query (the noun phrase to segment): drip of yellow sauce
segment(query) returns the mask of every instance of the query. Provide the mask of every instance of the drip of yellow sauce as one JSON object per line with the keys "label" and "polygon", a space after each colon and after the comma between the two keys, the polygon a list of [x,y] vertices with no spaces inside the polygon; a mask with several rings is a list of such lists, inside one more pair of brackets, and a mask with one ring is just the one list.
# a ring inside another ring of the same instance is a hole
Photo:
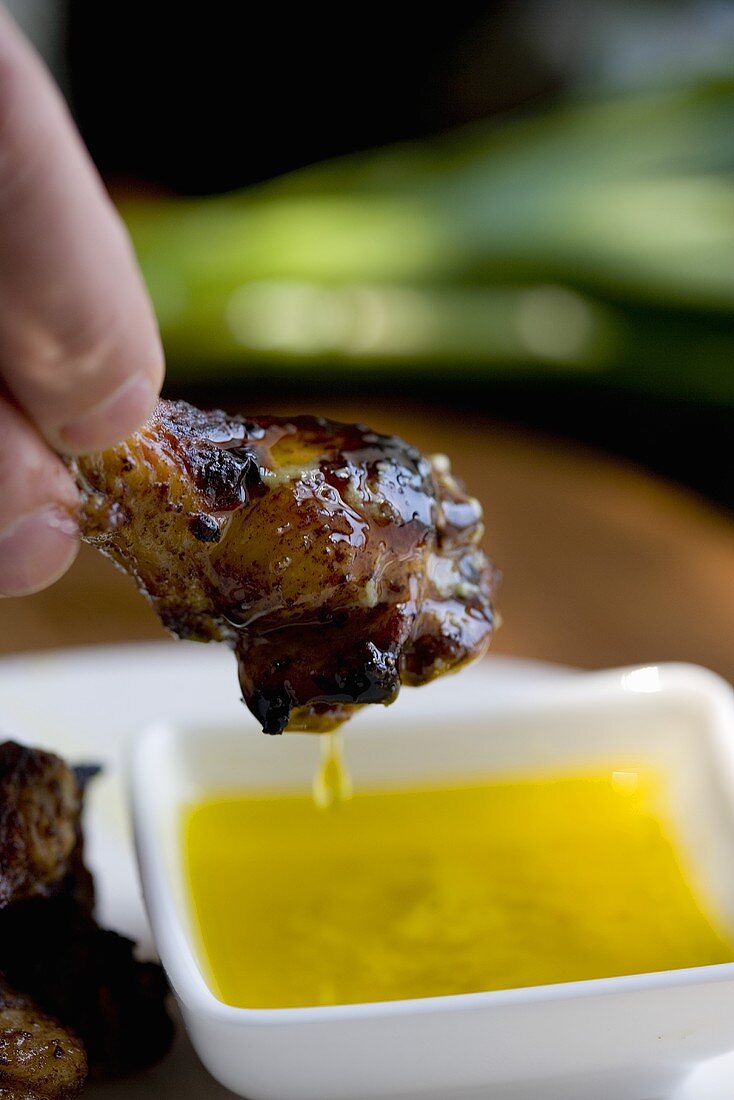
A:
{"label": "drip of yellow sauce", "polygon": [[315,774],[312,789],[313,800],[319,809],[326,809],[338,805],[352,797],[353,789],[351,778],[344,759],[342,734],[337,731],[320,735],[321,749],[321,762]]}
{"label": "drip of yellow sauce", "polygon": [[[231,1005],[261,1008],[336,1004],[481,991],[719,963],[734,960],[734,946],[694,894],[675,844],[662,784],[654,774],[610,771],[602,773],[520,778],[457,788],[359,791],[327,814],[310,797],[239,792],[212,795],[187,810],[184,823],[185,863],[202,964],[215,994]],[[327,754],[319,787],[321,805],[334,799],[334,757]]]}

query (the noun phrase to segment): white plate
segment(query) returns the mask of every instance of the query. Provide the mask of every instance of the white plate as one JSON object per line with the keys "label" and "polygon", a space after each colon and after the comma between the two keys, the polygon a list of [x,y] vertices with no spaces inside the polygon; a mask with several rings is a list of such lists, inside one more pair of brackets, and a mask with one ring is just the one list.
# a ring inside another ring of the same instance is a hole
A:
{"label": "white plate", "polygon": [[[231,655],[221,649],[180,643],[168,643],[62,651],[0,660],[0,729],[4,735],[52,748],[72,760],[103,762],[107,773],[91,787],[87,822],[88,856],[98,884],[100,921],[136,939],[148,953],[151,949],[150,935],[142,904],[132,848],[125,792],[127,750],[132,734],[153,719],[226,722],[242,720],[243,736],[258,736],[256,724],[238,701],[234,665]],[[221,1100],[232,1095],[211,1080],[199,1064],[180,1030],[173,1054],[157,1068],[127,1081],[90,1087],[85,1095],[113,1100],[145,1100],[168,1096],[183,1100]],[[494,657],[460,675],[481,678],[496,696],[528,692],[554,678],[579,675],[566,668]],[[734,1054],[700,1069],[673,1100],[730,1100],[734,1090]],[[449,681],[440,681],[415,693],[410,706],[431,709]]]}

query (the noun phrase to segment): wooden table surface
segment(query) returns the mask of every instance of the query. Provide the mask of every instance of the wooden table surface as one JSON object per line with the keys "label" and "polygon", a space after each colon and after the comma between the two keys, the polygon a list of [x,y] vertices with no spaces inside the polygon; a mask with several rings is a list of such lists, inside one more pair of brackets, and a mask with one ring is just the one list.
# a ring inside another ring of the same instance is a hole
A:
{"label": "wooden table surface", "polygon": [[[318,408],[270,408],[275,412],[317,411],[346,420],[363,420],[380,430],[400,433],[425,451],[447,452],[470,488],[484,503],[487,523],[486,545],[504,573],[499,602],[503,623],[494,643],[494,652],[589,667],[667,660],[693,661],[708,666],[734,682],[734,520],[715,507],[640,470],[580,448],[465,415],[407,406],[389,408],[319,402]],[[95,552],[84,546],[71,572],[51,589],[30,598],[0,601],[0,654],[40,648],[163,637],[163,631],[131,582]]]}

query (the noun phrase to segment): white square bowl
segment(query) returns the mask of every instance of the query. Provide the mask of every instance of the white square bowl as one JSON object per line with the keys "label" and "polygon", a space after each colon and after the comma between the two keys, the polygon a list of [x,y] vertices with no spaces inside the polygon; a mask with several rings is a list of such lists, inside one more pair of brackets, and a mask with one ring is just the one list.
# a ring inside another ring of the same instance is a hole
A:
{"label": "white square bowl", "polygon": [[[365,1004],[254,1011],[225,1005],[212,994],[200,969],[184,877],[181,825],[183,808],[202,795],[239,786],[260,790],[308,789],[319,754],[315,737],[266,738],[240,728],[155,725],[137,739],[132,764],[132,801],[143,890],[156,942],[194,1046],[207,1069],[224,1085],[251,1100],[365,1100],[379,1097],[490,1098],[500,1100],[659,1100],[699,1062],[734,1048],[734,964],[730,964],[493,992]],[[391,787],[528,772],[539,773],[601,765],[623,770],[653,767],[664,774],[694,885],[726,927],[734,931],[734,694],[713,674],[691,666],[669,665],[583,674],[494,702],[483,689],[481,675],[445,680],[440,690],[405,693],[393,709],[372,708],[353,722],[346,735],[347,757],[355,783]]]}

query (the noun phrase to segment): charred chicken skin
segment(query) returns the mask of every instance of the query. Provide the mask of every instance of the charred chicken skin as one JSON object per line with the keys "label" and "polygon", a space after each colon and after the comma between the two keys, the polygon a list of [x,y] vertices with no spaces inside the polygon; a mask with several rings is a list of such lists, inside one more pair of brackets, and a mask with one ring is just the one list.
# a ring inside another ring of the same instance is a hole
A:
{"label": "charred chicken skin", "polygon": [[172,1040],[173,1024],[166,1010],[167,985],[160,966],[136,960],[132,942],[98,926],[94,917],[94,882],[85,865],[81,816],[86,785],[98,769],[94,767],[72,768],[56,755],[9,741],[0,744],[0,1100],[64,1100],[77,1094],[87,1077],[87,1063],[94,1077],[113,1077],[149,1066],[164,1056]]}
{"label": "charred chicken skin", "polygon": [[87,1076],[87,1057],[83,1046],[75,1035],[55,1019],[42,1012],[29,996],[16,992],[0,975],[0,1097],[9,1100],[66,1100],[77,1095],[83,1086]]}
{"label": "charred chicken skin", "polygon": [[82,493],[81,534],[134,577],[167,628],[181,638],[224,641],[236,652],[243,698],[266,732],[334,729],[361,703],[391,703],[402,684],[419,685],[484,653],[491,637],[493,569],[478,544],[483,533],[481,508],[454,479],[444,455],[428,459],[400,439],[315,417],[245,419],[219,411],[203,412],[183,402],[161,401],[145,426],[118,447],[70,462]]}
{"label": "charred chicken skin", "polygon": [[81,793],[76,774],[57,756],[7,741],[0,744],[0,907],[28,898],[48,896],[67,873],[70,859],[77,842],[77,830],[81,807]]}

